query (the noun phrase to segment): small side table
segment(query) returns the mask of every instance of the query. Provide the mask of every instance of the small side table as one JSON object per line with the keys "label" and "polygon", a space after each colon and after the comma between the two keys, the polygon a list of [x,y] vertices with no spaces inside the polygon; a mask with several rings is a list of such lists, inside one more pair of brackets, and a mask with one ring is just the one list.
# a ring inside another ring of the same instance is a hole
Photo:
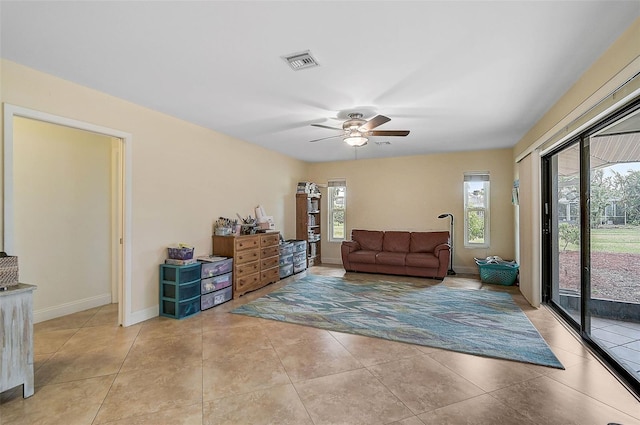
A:
{"label": "small side table", "polygon": [[0,393],[23,384],[23,398],[30,397],[34,392],[34,372],[33,365],[34,361],[33,336],[33,291],[38,287],[21,283],[0,291],[0,340],[2,344],[2,351],[0,357]]}

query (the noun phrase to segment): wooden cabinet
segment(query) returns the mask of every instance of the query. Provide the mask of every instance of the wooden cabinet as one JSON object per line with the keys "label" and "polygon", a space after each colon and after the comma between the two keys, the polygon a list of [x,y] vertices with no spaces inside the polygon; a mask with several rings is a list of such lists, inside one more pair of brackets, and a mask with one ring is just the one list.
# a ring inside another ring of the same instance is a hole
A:
{"label": "wooden cabinet", "polygon": [[213,255],[233,257],[233,297],[237,298],[246,293],[263,287],[279,280],[279,232],[261,234],[234,236],[213,236]]}
{"label": "wooden cabinet", "polygon": [[307,241],[307,258],[309,267],[320,264],[321,260],[322,219],[321,214],[322,205],[320,194],[314,194],[298,193],[296,196],[296,239]]}
{"label": "wooden cabinet", "polygon": [[33,291],[37,287],[33,285],[19,284],[14,286],[10,286],[5,290],[0,292],[0,339],[2,350],[0,354],[0,393],[19,385],[23,385],[23,398],[30,397],[34,392],[34,381],[33,356],[34,352],[33,343]]}

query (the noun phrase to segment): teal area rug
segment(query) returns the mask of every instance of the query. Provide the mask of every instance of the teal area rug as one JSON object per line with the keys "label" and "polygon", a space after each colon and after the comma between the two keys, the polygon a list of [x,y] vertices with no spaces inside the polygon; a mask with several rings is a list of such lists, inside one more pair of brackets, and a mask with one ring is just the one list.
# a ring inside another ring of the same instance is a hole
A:
{"label": "teal area rug", "polygon": [[282,288],[233,310],[233,313],[316,327],[323,329],[445,349],[465,353],[565,369],[526,316],[508,293],[466,289],[454,289],[443,286],[419,287],[408,283],[396,282],[378,282],[372,283],[350,282],[340,278],[310,275],[291,283]]}

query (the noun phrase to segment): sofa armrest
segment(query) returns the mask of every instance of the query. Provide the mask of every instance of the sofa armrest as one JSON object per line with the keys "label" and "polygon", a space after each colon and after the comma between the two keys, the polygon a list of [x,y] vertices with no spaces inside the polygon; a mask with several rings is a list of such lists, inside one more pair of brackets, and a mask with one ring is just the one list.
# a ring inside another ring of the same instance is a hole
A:
{"label": "sofa armrest", "polygon": [[434,249],[434,254],[436,257],[440,257],[440,252],[444,250],[445,252],[446,250],[446,254],[449,255],[450,247],[450,245],[448,244],[438,244]]}
{"label": "sofa armrest", "polygon": [[343,241],[341,246],[343,250],[346,248],[348,253],[361,249],[360,244],[356,241],[348,240],[350,241]]}
{"label": "sofa armrest", "polygon": [[437,275],[440,278],[444,278],[447,274],[449,268],[450,252],[450,244],[440,244],[435,247],[434,251],[434,255],[439,258],[439,265]]}
{"label": "sofa armrest", "polygon": [[343,265],[346,271],[352,270],[350,264],[348,257],[350,253],[361,249],[360,244],[355,241],[343,241],[341,245],[341,254]]}

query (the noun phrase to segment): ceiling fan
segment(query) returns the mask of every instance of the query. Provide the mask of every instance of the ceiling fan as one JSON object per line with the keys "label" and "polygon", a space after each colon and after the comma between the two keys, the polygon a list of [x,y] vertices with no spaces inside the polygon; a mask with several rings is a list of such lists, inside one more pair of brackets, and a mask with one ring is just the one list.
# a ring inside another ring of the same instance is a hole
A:
{"label": "ceiling fan", "polygon": [[343,137],[343,141],[351,146],[358,147],[366,145],[368,141],[368,137],[375,136],[407,136],[410,131],[406,130],[373,130],[391,119],[382,115],[378,115],[367,121],[362,118],[363,116],[360,112],[348,113],[349,119],[344,122],[341,129],[336,127],[332,127],[320,124],[311,124],[312,126],[342,131],[342,134],[327,137],[313,140],[309,142],[315,142],[338,137]]}

